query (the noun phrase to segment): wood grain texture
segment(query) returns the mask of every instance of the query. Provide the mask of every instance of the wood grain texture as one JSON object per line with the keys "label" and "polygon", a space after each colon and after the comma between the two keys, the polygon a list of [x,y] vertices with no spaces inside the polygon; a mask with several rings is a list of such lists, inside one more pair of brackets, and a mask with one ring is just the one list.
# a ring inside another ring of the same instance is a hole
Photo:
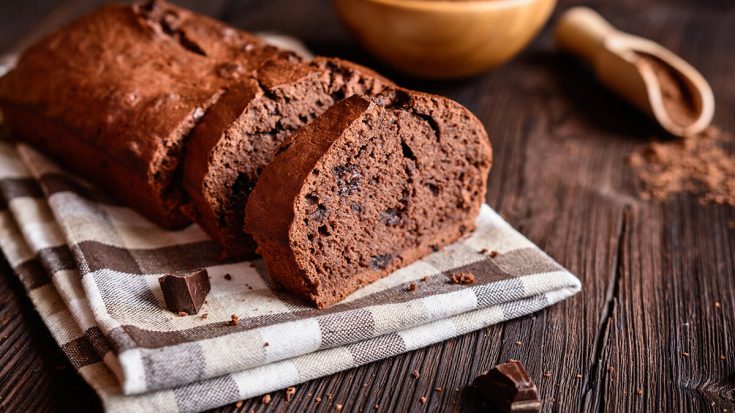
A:
{"label": "wood grain texture", "polygon": [[[280,31],[299,36],[317,53],[346,57],[379,69],[406,86],[446,95],[468,106],[487,126],[495,149],[495,162],[490,178],[488,202],[512,224],[581,279],[582,293],[544,311],[396,357],[299,385],[292,401],[286,404],[283,392],[272,392],[272,402],[266,406],[258,399],[244,401],[239,411],[334,411],[336,403],[343,405],[343,411],[483,411],[482,401],[466,387],[477,374],[512,357],[523,361],[544,398],[543,411],[735,411],[735,231],[727,224],[735,221],[735,207],[699,204],[694,196],[682,195],[663,203],[641,201],[636,194],[636,181],[623,160],[635,147],[663,136],[650,121],[600,86],[579,62],[555,52],[548,27],[529,49],[508,64],[486,75],[462,81],[435,83],[414,80],[390,72],[359,50],[341,27],[328,0],[225,1],[185,3],[247,29]],[[688,2],[680,1],[594,0],[590,4],[620,29],[658,40],[697,67],[712,84],[718,102],[715,123],[724,130],[735,131],[735,24],[735,5],[727,1]],[[0,408],[9,411],[91,409],[98,401],[72,369],[55,370],[62,357],[5,264],[0,271]],[[38,9],[15,19],[38,20]],[[72,18],[61,4],[51,11]],[[555,15],[576,2],[562,1]],[[26,35],[36,35],[35,27],[29,24]],[[414,368],[420,372],[418,380],[410,377]],[[218,411],[233,411],[232,405]],[[58,21],[40,16],[41,21]]]}

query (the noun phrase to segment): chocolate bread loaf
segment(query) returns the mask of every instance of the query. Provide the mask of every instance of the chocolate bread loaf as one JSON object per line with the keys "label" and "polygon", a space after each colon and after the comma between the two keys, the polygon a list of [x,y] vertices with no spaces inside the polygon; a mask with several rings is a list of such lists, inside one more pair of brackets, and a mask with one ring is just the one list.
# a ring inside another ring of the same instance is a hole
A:
{"label": "chocolate bread loaf", "polygon": [[251,237],[242,231],[245,206],[250,192],[257,182],[258,176],[271,159],[273,151],[291,134],[338,101],[353,94],[374,95],[392,83],[368,69],[337,59],[317,58],[311,62],[302,62],[284,59],[273,59],[260,66],[254,76],[231,87],[203,118],[192,135],[184,169],[184,185],[191,198],[191,203],[184,208],[185,213],[198,223],[232,256],[248,256],[254,254],[255,245]]}
{"label": "chocolate bread loaf", "polygon": [[270,276],[289,290],[321,308],[331,305],[357,289],[457,239],[475,227],[474,221],[484,198],[488,173],[491,163],[491,150],[487,135],[481,123],[466,109],[453,101],[435,96],[397,89],[387,91],[376,98],[353,96],[335,105],[285,141],[278,149],[271,163],[265,167],[250,197],[245,214],[245,230],[254,236]]}
{"label": "chocolate bread loaf", "polygon": [[178,209],[185,197],[178,181],[187,137],[197,122],[230,84],[247,75],[264,62],[283,53],[252,36],[216,21],[161,2],[152,2],[140,6],[110,5],[103,7],[39,41],[21,56],[16,68],[0,79],[0,108],[15,136],[36,146],[63,163],[66,167],[106,189],[114,196],[164,227],[176,228],[190,222]]}

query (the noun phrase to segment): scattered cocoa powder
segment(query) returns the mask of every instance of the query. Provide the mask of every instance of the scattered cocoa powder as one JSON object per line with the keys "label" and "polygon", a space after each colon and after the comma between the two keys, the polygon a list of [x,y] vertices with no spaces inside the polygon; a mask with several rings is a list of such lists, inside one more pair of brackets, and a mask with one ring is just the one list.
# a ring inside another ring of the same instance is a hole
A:
{"label": "scattered cocoa powder", "polygon": [[[700,201],[731,205],[735,206],[735,159],[727,147],[732,144],[731,136],[722,133],[714,127],[710,127],[696,136],[685,137],[680,140],[651,143],[637,150],[629,156],[628,162],[636,173],[642,185],[641,194],[644,199],[650,198],[664,200],[676,193],[683,192],[695,193],[700,196]],[[654,56],[638,53],[635,63],[642,72],[647,72],[655,76],[661,89],[664,109],[673,123],[685,128],[697,120],[698,114],[696,99],[681,74]]]}
{"label": "scattered cocoa powder", "polygon": [[627,162],[636,174],[641,184],[640,192],[642,199],[666,200],[676,193],[687,192],[697,194],[701,202],[711,202],[735,206],[735,156],[726,149],[733,144],[732,135],[723,133],[713,127],[709,127],[703,132],[696,136],[670,141],[651,143],[639,148],[628,156]]}
{"label": "scattered cocoa powder", "polygon": [[227,273],[224,276],[225,280],[229,280],[228,281],[232,280],[232,278],[231,274]]}
{"label": "scattered cocoa powder", "polygon": [[450,276],[450,284],[473,284],[475,281],[475,275],[471,273],[452,273]]}

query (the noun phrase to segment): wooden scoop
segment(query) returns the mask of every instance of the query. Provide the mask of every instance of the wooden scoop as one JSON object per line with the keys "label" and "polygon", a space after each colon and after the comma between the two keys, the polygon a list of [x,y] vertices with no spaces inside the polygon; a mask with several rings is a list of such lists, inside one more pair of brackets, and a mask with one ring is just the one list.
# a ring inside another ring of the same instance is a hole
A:
{"label": "wooden scoop", "polygon": [[555,33],[556,41],[561,48],[578,56],[591,63],[600,81],[639,108],[653,117],[664,129],[676,136],[692,136],[704,130],[711,122],[714,112],[714,98],[711,88],[702,75],[686,62],[659,44],[649,40],[619,31],[593,10],[585,7],[574,7],[563,14],[556,25]]}

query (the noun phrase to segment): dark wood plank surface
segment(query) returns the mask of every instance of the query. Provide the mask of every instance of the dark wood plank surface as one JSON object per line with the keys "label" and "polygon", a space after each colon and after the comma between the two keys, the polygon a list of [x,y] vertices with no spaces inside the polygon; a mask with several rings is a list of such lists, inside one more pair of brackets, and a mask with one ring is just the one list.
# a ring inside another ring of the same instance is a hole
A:
{"label": "dark wood plank surface", "polygon": [[[212,1],[194,0],[176,2],[250,30],[280,31],[300,37],[317,53],[350,58],[378,69],[407,86],[446,95],[468,106],[487,126],[494,146],[495,162],[491,174],[488,201],[507,220],[582,280],[582,293],[544,311],[393,358],[299,385],[294,399],[286,405],[282,392],[272,393],[273,401],[266,407],[257,400],[244,401],[240,411],[332,411],[337,403],[349,411],[482,411],[481,401],[465,388],[478,373],[509,358],[522,359],[544,398],[543,411],[735,411],[735,228],[735,208],[721,205],[701,205],[693,195],[680,195],[667,202],[642,201],[637,195],[635,178],[623,160],[637,146],[666,137],[646,119],[596,83],[587,70],[572,59],[555,52],[549,27],[524,53],[497,70],[472,79],[442,83],[413,80],[391,72],[362,53],[340,25],[330,3],[325,0]],[[65,361],[4,261],[0,268],[0,411],[85,411],[99,409],[99,400]],[[674,1],[598,0],[589,3],[621,28],[657,40],[691,62],[711,81],[717,100],[716,125],[727,131],[735,131],[735,4],[729,1]],[[46,0],[32,3],[4,2],[0,7],[0,54],[25,47],[32,40],[98,4],[99,0]],[[578,1],[561,1],[555,15]],[[415,368],[422,373],[418,381],[410,377]]]}

